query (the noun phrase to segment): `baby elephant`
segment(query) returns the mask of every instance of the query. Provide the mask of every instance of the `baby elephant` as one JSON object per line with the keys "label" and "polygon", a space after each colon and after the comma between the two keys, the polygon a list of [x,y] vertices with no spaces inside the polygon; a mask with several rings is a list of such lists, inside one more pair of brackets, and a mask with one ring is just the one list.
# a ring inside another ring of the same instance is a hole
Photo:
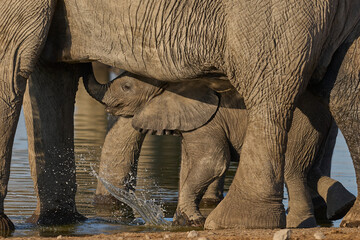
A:
{"label": "baby elephant", "polygon": [[[191,225],[202,225],[205,219],[199,211],[199,203],[208,186],[214,181],[223,177],[231,160],[239,160],[241,149],[247,129],[248,118],[244,103],[238,92],[224,81],[214,82],[207,80],[201,80],[184,83],[167,83],[139,76],[126,72],[110,83],[103,85],[99,84],[91,73],[84,77],[84,83],[89,94],[106,106],[107,111],[115,115],[129,117],[133,127],[143,134],[148,133],[161,135],[168,134],[176,134],[182,136],[182,156],[178,204],[173,223]],[[318,192],[327,204],[327,214],[329,219],[342,218],[351,207],[355,199],[340,183],[322,174],[318,167],[322,157],[322,151],[326,142],[332,119],[325,103],[307,91],[301,98],[294,113],[292,124],[288,137],[288,142],[286,154],[285,179],[289,194],[289,211],[287,217],[287,227],[312,227],[316,226],[311,198],[309,193],[308,186]],[[123,144],[119,149],[126,149],[125,145],[132,153],[126,154],[134,156],[143,137],[130,137],[126,134],[117,136]],[[253,166],[251,162],[242,163],[241,160],[236,174],[240,174]],[[249,209],[253,215],[266,209]],[[120,139],[135,139],[133,144],[126,143]],[[248,186],[260,188],[263,186],[252,186],[250,177]],[[252,178],[263,177],[261,172]],[[256,149],[253,149],[254,158],[256,162]],[[107,168],[107,171],[115,171],[115,168]],[[231,188],[237,188],[232,183]],[[243,197],[247,196],[245,191]],[[138,147],[128,147],[132,145]]]}

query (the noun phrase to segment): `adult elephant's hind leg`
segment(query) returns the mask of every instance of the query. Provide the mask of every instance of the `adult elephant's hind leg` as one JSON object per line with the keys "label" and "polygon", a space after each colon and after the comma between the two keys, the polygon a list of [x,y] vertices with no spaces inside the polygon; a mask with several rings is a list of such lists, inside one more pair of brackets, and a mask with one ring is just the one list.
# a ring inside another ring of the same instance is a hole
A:
{"label": "adult elephant's hind leg", "polygon": [[53,225],[75,223],[86,219],[78,212],[75,205],[75,196],[77,187],[76,182],[74,148],[74,122],[73,124],[75,96],[77,88],[79,76],[78,65],[73,65],[58,63],[47,63],[40,60],[29,80],[28,88],[24,100],[24,109],[26,125],[28,134],[29,150],[29,158],[33,180],[38,199],[38,203],[36,211],[28,221],[42,225]]}

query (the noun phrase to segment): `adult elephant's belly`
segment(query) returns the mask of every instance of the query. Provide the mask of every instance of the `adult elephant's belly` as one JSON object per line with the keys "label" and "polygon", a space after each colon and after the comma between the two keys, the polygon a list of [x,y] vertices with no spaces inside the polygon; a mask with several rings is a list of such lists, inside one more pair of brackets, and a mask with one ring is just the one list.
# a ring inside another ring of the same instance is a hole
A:
{"label": "adult elephant's belly", "polygon": [[[160,30],[166,24],[157,17],[149,15],[147,19],[140,18],[139,14],[146,15],[149,7],[138,0],[109,1],[87,0],[66,0],[58,2],[45,49],[45,56],[51,60],[71,62],[81,62],[96,61],[141,75],[167,81],[178,81],[182,79],[193,79],[216,68],[210,59],[206,64],[198,59],[199,55],[196,51],[202,51],[193,43],[186,45],[186,39],[175,39],[170,30]],[[186,35],[180,32],[187,30],[183,28],[176,33],[180,38]],[[156,7],[157,1],[148,1]],[[189,45],[194,51],[189,52]],[[143,5],[147,8],[142,9]]]}

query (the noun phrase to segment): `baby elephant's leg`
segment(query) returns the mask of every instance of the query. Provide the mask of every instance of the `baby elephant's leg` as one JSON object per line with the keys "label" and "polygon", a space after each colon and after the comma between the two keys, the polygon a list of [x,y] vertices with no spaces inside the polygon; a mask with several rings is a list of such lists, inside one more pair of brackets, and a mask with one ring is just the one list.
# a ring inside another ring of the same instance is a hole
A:
{"label": "baby elephant's leg", "polygon": [[[127,118],[119,117],[111,127],[106,136],[102,150],[99,171],[99,176],[112,184],[116,187],[126,191],[135,189],[137,173],[137,164],[142,144],[145,136],[141,133],[135,130],[131,125],[132,118]],[[123,221],[127,221],[132,220],[133,216],[132,209],[111,195],[100,181],[98,181],[94,202],[97,215],[103,216],[115,215]]]}
{"label": "baby elephant's leg", "polygon": [[224,133],[206,130],[204,127],[192,132],[183,134],[182,147],[182,159],[180,175],[179,197],[177,209],[174,218],[174,224],[180,225],[203,226],[205,219],[200,212],[198,205],[207,188],[213,181],[222,177],[226,171],[230,158],[229,146]]}
{"label": "baby elephant's leg", "polygon": [[215,206],[224,198],[223,194],[224,188],[225,175],[222,176],[222,177],[215,180],[209,185],[204,195],[201,200],[201,203],[199,204],[206,206]]}

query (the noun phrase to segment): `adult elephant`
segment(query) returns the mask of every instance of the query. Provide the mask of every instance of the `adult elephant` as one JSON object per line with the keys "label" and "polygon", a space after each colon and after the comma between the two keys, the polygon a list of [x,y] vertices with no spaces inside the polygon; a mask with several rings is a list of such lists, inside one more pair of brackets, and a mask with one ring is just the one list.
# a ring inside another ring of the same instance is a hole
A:
{"label": "adult elephant", "polygon": [[[249,113],[249,122],[242,150],[242,161],[228,194],[208,218],[206,228],[246,227],[253,228],[273,228],[285,226],[285,214],[282,202],[284,174],[284,156],[289,128],[295,103],[308,84],[318,83],[323,78],[335,52],[347,38],[350,43],[358,38],[360,11],[360,2],[348,0],[310,1],[264,1],[254,4],[249,1],[210,0],[202,1],[109,0],[105,2],[100,0],[58,0],[55,8],[55,0],[15,1],[5,0],[0,7],[0,21],[1,97],[0,108],[3,114],[0,121],[1,151],[1,206],[6,193],[6,188],[9,175],[10,151],[27,79],[33,73],[30,81],[38,91],[31,91],[31,102],[39,105],[32,110],[39,119],[34,118],[34,132],[38,155],[36,159],[40,167],[36,174],[65,171],[53,176],[57,191],[51,197],[52,204],[45,204],[40,213],[49,212],[58,213],[65,209],[70,213],[76,213],[73,202],[69,200],[64,208],[61,199],[69,192],[73,197],[76,187],[64,184],[65,177],[68,173],[74,183],[72,136],[63,132],[71,132],[73,94],[67,96],[67,92],[75,92],[76,81],[67,78],[61,81],[63,75],[53,74],[51,69],[62,69],[76,79],[81,75],[81,66],[76,66],[80,72],[70,71],[62,61],[74,63],[98,60],[103,63],[159,80],[174,81],[190,80],[204,76],[226,76],[243,97]],[[345,130],[343,124],[339,122],[339,128],[345,132],[345,138],[353,143],[350,149],[358,176],[360,167],[358,141],[352,132]],[[51,108],[62,114],[54,127],[46,124],[53,115],[42,104],[46,99]],[[350,222],[357,223],[360,203],[356,202]],[[9,221],[0,206],[3,228],[11,228]],[[243,180],[262,174],[266,176],[250,183]],[[360,119],[357,112],[352,116],[354,128]],[[54,149],[68,153],[59,157]],[[341,100],[347,103],[355,93]],[[335,115],[344,109],[333,108]],[[39,56],[46,40],[46,45],[40,60]],[[42,83],[46,79],[53,88]],[[40,141],[47,136],[51,142]],[[72,169],[66,173],[63,166]],[[254,189],[253,184],[264,187]],[[62,98],[68,99],[64,105]]]}
{"label": "adult elephant", "polygon": [[[248,115],[241,97],[233,87],[209,82],[212,89],[202,83],[169,83],[165,85],[156,81],[129,73],[124,73],[111,82],[103,85],[98,83],[90,70],[90,74],[84,77],[84,84],[89,94],[105,105],[108,112],[118,116],[125,116],[129,118],[120,118],[109,131],[104,144],[101,158],[99,174],[122,188],[129,189],[134,183],[128,180],[129,176],[136,179],[136,166],[144,135],[148,132],[159,135],[172,134],[182,135],[182,154],[178,205],[174,220],[175,224],[198,226],[202,226],[205,220],[199,210],[199,202],[210,185],[210,191],[216,189],[221,192],[221,182],[229,165],[230,161],[239,161],[242,146],[248,121]],[[285,180],[289,194],[289,212],[287,216],[287,227],[316,227],[312,203],[308,186],[320,194],[327,204],[327,217],[331,220],[342,218],[354,203],[355,197],[344,188],[342,184],[324,175],[320,170],[325,148],[333,123],[325,98],[316,97],[307,91],[300,98],[294,113],[285,159]],[[97,199],[110,199],[103,186],[98,181],[97,194]],[[134,128],[139,130],[142,134],[134,132]]]}

